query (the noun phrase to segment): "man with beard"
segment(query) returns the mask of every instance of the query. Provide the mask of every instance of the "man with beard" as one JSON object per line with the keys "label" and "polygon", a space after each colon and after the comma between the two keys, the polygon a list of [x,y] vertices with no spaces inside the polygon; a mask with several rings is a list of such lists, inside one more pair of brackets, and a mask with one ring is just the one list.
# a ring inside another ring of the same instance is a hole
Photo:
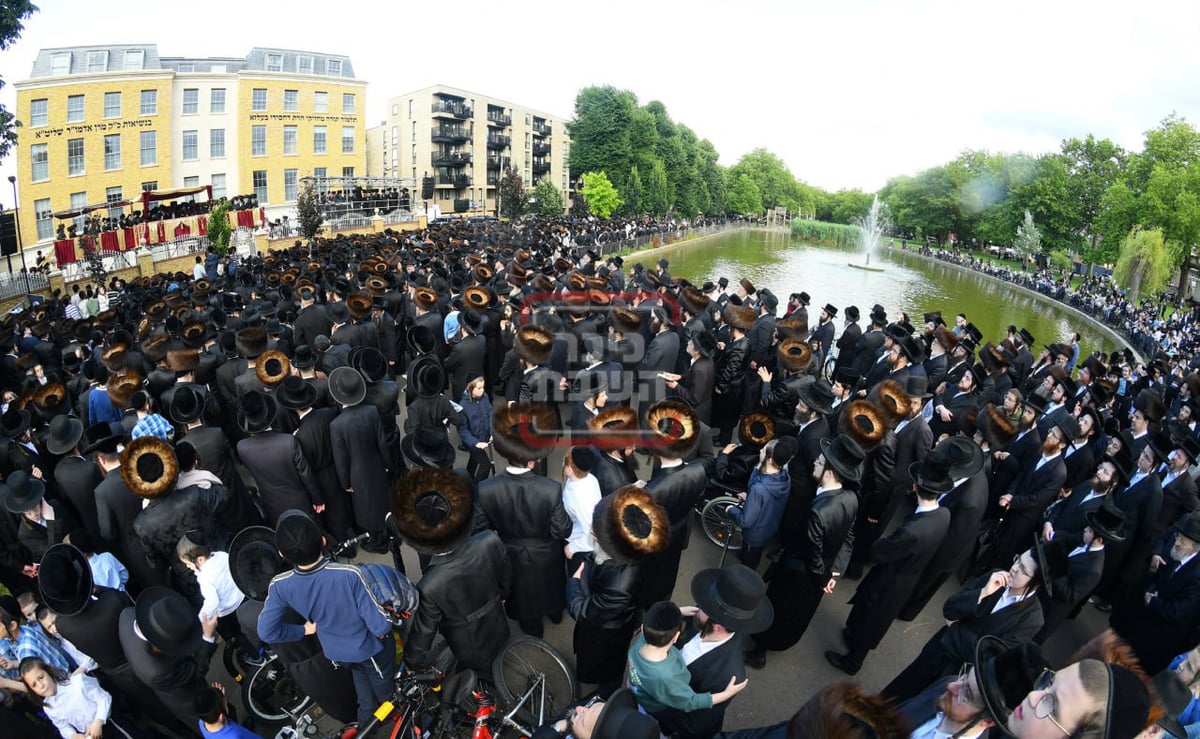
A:
{"label": "man with beard", "polygon": [[1050,429],[1041,448],[1042,456],[1018,481],[1015,487],[1015,494],[1002,495],[998,503],[1005,510],[1004,519],[998,537],[998,544],[993,566],[1001,566],[1019,552],[1037,530],[1047,506],[1058,497],[1066,477],[1066,467],[1062,457],[1063,450],[1079,433],[1078,422],[1072,417],[1068,416]]}
{"label": "man with beard", "polygon": [[1104,573],[1096,592],[1101,610],[1107,610],[1134,592],[1146,572],[1146,568],[1160,532],[1155,529],[1163,497],[1161,483],[1156,473],[1158,453],[1153,445],[1147,444],[1137,458],[1136,468],[1131,475],[1128,486],[1115,494],[1114,501],[1126,516],[1126,541],[1120,545],[1110,547],[1107,552]]}
{"label": "man with beard", "polygon": [[1091,478],[1077,485],[1067,497],[1056,502],[1046,510],[1046,515],[1042,530],[1042,539],[1049,542],[1060,530],[1069,534],[1079,534],[1087,524],[1086,519],[1087,515],[1099,509],[1117,488],[1128,482],[1128,472],[1116,458],[1106,456],[1097,467]]}
{"label": "man with beard", "polygon": [[802,526],[816,492],[816,481],[812,478],[813,465],[821,453],[821,441],[832,434],[825,416],[832,411],[832,389],[822,380],[801,388],[795,410],[794,421],[797,427],[795,434],[799,449],[788,465],[788,469],[791,480],[791,492],[780,523],[779,535],[785,541],[797,534]]}
{"label": "man with beard", "polygon": [[833,342],[835,330],[833,319],[837,316],[838,308],[828,303],[821,311],[818,325],[810,338],[810,342],[819,342],[819,352],[816,358],[818,365],[823,367]]}
{"label": "man with beard", "polygon": [[1124,514],[1109,501],[1096,510],[1088,512],[1082,535],[1067,534],[1047,543],[1038,542],[1040,560],[1066,556],[1066,576],[1046,580],[1046,586],[1037,591],[1043,613],[1043,627],[1033,639],[1038,643],[1044,643],[1063,621],[1074,614],[1098,583],[1103,570],[1106,541],[1123,541]]}
{"label": "man with beard", "polygon": [[1064,461],[1066,465],[1067,474],[1064,489],[1072,490],[1080,483],[1087,479],[1089,474],[1096,468],[1094,445],[1095,435],[1102,424],[1099,413],[1094,407],[1078,405],[1075,415],[1080,427],[1079,435],[1064,451]]}
{"label": "man with beard", "polygon": [[767,649],[778,651],[788,649],[802,638],[825,593],[832,593],[838,579],[848,566],[853,542],[853,528],[858,507],[857,495],[843,488],[843,481],[856,481],[860,478],[865,455],[861,447],[848,435],[822,440],[822,453],[818,455],[810,474],[817,483],[816,497],[809,513],[804,535],[786,539],[784,549],[776,565],[767,594],[774,607],[776,618],[769,628],[753,637],[754,649],[746,654],[746,664],[758,670],[765,666]]}
{"label": "man with beard", "polygon": [[[960,416],[979,408],[981,397],[979,386],[981,380],[974,369],[963,366],[958,375],[949,375],[946,389],[932,400],[932,416],[928,423],[936,440],[944,434],[954,434],[961,425]],[[930,387],[936,387],[931,378]]]}
{"label": "man with beard", "polygon": [[855,367],[855,352],[863,335],[862,330],[858,323],[860,316],[860,312],[857,306],[852,306],[845,308],[845,323],[842,334],[837,340],[836,345],[838,349],[838,354],[834,368],[835,373],[847,368]]}
{"label": "man with beard", "polygon": [[1197,485],[1190,473],[1190,466],[1196,463],[1197,455],[1200,450],[1200,444],[1194,438],[1186,437],[1180,438],[1173,434],[1162,438],[1161,448],[1170,450],[1167,462],[1167,468],[1162,478],[1163,499],[1156,526],[1157,530],[1164,530],[1180,516],[1194,512],[1200,507],[1200,501],[1197,497]]}

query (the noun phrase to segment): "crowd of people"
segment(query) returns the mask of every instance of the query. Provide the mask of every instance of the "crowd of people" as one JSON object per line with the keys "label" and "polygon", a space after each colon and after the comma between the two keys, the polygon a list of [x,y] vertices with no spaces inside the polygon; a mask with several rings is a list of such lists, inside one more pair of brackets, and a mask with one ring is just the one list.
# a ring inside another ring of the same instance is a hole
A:
{"label": "crowd of people", "polygon": [[384,214],[399,210],[410,210],[412,206],[411,192],[406,188],[364,188],[360,184],[350,188],[338,189],[330,189],[320,193],[318,200],[321,208],[329,221],[347,215],[369,215]]}
{"label": "crowd of people", "polygon": [[85,235],[95,237],[102,233],[132,228],[142,224],[191,216],[207,214],[218,204],[227,202],[232,211],[257,209],[259,205],[257,195],[252,193],[247,195],[238,195],[231,198],[220,197],[216,201],[187,199],[153,202],[145,212],[135,209],[117,216],[103,214],[99,212],[83,216],[82,225],[74,221],[58,225],[55,238],[59,240],[72,239]]}
{"label": "crowd of people", "polygon": [[[142,277],[117,287],[107,309],[75,317],[67,295],[0,319],[0,501],[0,627],[0,720],[12,736],[250,735],[207,672],[219,640],[276,655],[318,705],[339,721],[366,721],[395,686],[395,613],[404,614],[404,666],[426,668],[440,634],[461,668],[487,672],[512,633],[543,636],[546,623],[572,617],[574,670],[593,695],[562,719],[537,729],[535,739],[655,737],[1129,737],[1186,736],[1200,713],[1200,511],[1193,469],[1200,454],[1200,381],[1185,352],[1162,352],[1145,365],[1126,352],[1082,356],[1072,337],[1040,337],[1014,325],[1001,337],[984,337],[967,316],[817,302],[800,286],[785,299],[738,276],[693,281],[671,275],[667,259],[639,262],[598,249],[602,234],[678,231],[689,223],[557,219],[435,222],[423,230],[339,237],[243,260],[236,270]],[[853,678],[901,622],[938,608],[947,622],[877,696],[849,680],[828,685],[801,705],[779,705],[776,724],[721,734],[727,710],[769,660],[788,660],[828,593],[857,587],[841,638],[824,653],[829,665]],[[727,492],[745,543],[729,566],[698,571],[673,603],[696,505]],[[1052,665],[1040,647],[1084,607],[1109,612],[1111,626],[1065,662]],[[357,538],[342,562],[327,556],[334,544]],[[934,603],[948,581],[957,592]]]}

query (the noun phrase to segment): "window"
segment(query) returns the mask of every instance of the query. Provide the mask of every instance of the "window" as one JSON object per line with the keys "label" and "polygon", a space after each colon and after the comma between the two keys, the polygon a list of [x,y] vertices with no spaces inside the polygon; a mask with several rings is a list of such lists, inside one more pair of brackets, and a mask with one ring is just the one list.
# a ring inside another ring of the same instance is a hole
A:
{"label": "window", "polygon": [[313,131],[313,150],[314,154],[325,154],[327,150],[327,138],[325,126],[314,126]]}
{"label": "window", "polygon": [[266,170],[253,170],[252,175],[253,191],[260,204],[264,204],[268,202],[267,197],[267,193],[268,183]]}
{"label": "window", "polygon": [[342,167],[342,177],[355,177],[355,169],[352,165],[348,167]]}
{"label": "window", "polygon": [[87,73],[98,73],[107,71],[107,65],[108,51],[89,51],[87,55]]}
{"label": "window", "polygon": [[71,52],[59,52],[51,55],[51,76],[65,75],[70,73],[71,57]]}
{"label": "window", "polygon": [[295,201],[297,197],[298,185],[298,169],[284,169],[284,189],[285,187],[284,198],[285,201]]}
{"label": "window", "polygon": [[182,133],[182,157],[184,161],[193,161],[198,159],[198,130],[184,130]]}
{"label": "window", "polygon": [[67,144],[68,158],[68,174],[73,176],[85,174],[84,147],[84,140],[80,138],[68,140]]}
{"label": "window", "polygon": [[[105,198],[105,202],[111,205],[115,203],[120,203],[123,199],[123,192],[121,186],[106,188]],[[118,218],[122,216],[124,210],[122,206],[110,207],[108,210],[109,217]]]}
{"label": "window", "polygon": [[283,101],[284,99],[284,110],[293,112],[298,110],[298,90],[284,90]]}
{"label": "window", "polygon": [[[70,206],[72,210],[84,208],[88,205],[87,201],[86,192],[77,192],[70,195]],[[81,232],[85,228],[86,215],[79,215],[74,219],[74,223]]]}
{"label": "window", "polygon": [[36,222],[36,229],[38,241],[51,238],[55,235],[53,230],[51,200],[49,198],[34,200],[34,207]]}
{"label": "window", "polygon": [[105,167],[106,171],[116,170],[121,168],[121,134],[104,135],[104,145]]}
{"label": "window", "polygon": [[297,63],[298,73],[312,75],[314,70],[313,57],[301,55],[297,57]]}
{"label": "window", "polygon": [[155,166],[157,163],[156,140],[156,131],[142,131],[139,136],[140,140],[140,158],[141,166]]}
{"label": "window", "polygon": [[252,146],[252,156],[266,156],[267,152],[266,125],[254,125],[252,128],[252,134],[251,138]]}
{"label": "window", "polygon": [[227,65],[223,64],[210,64],[209,72],[213,74],[223,74],[227,73]]}
{"label": "window", "polygon": [[124,70],[129,71],[135,71],[143,69],[144,63],[144,50],[126,50],[124,56]]}
{"label": "window", "polygon": [[48,99],[37,99],[31,101],[30,114],[30,127],[38,127],[48,125]]}
{"label": "window", "polygon": [[271,72],[282,72],[282,54],[271,53],[266,55],[266,71]]}
{"label": "window", "polygon": [[343,93],[343,114],[354,114],[356,109],[356,98],[355,94],[347,93]]}
{"label": "window", "polygon": [[104,118],[119,118],[121,114],[121,92],[106,92],[104,95]]}
{"label": "window", "polygon": [[70,123],[84,121],[85,115],[85,95],[72,95],[67,97],[67,122]]}
{"label": "window", "polygon": [[264,88],[254,88],[252,91],[252,111],[267,111],[267,90]]}
{"label": "window", "polygon": [[286,125],[283,130],[283,155],[296,155],[298,152],[298,131],[297,126],[291,125]]}
{"label": "window", "polygon": [[226,175],[222,173],[211,174],[212,198],[217,199],[226,196]]}
{"label": "window", "polygon": [[410,99],[408,102],[408,118],[411,119],[413,118],[414,108],[414,100]]}
{"label": "window", "polygon": [[157,90],[142,90],[140,96],[140,115],[156,115],[157,109]]}
{"label": "window", "polygon": [[149,181],[141,183],[141,190],[144,192],[150,192],[154,191],[158,189],[158,185],[157,181]]}
{"label": "window", "polygon": [[330,59],[326,61],[326,72],[328,76],[342,76],[342,64],[340,60]]}
{"label": "window", "polygon": [[392,113],[391,111],[392,116],[394,116],[398,115],[399,108],[399,104],[393,104],[392,107]]}
{"label": "window", "polygon": [[316,91],[314,94],[313,106],[316,113],[328,113],[328,92]]}
{"label": "window", "polygon": [[210,158],[220,158],[225,156],[225,130],[221,128],[210,129]]}
{"label": "window", "polygon": [[179,63],[178,68],[178,72],[183,73],[191,73],[195,71],[195,67],[194,63],[190,62],[183,63]]}
{"label": "window", "polygon": [[184,115],[193,114],[198,114],[199,89],[195,88],[185,88],[183,91],[183,107],[182,111]]}
{"label": "window", "polygon": [[[186,176],[183,180],[183,186],[186,188],[193,188],[199,186],[199,176]],[[195,194],[187,196],[187,200],[191,202],[195,202]]]}
{"label": "window", "polygon": [[353,126],[343,126],[341,138],[341,150],[343,154],[350,154],[354,153],[355,143],[355,131]]}
{"label": "window", "polygon": [[225,113],[226,90],[223,88],[214,88],[210,90],[210,113],[216,114]]}

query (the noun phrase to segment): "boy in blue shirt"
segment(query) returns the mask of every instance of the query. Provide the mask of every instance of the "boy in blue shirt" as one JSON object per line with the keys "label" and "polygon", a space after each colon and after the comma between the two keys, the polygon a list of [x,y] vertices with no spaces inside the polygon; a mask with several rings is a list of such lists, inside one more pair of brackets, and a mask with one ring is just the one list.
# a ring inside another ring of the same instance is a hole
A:
{"label": "boy in blue shirt", "polygon": [[199,718],[198,725],[201,733],[205,739],[262,739],[259,734],[254,733],[229,718],[224,686],[218,682],[213,682],[210,686],[199,692],[194,699],[194,707]]}

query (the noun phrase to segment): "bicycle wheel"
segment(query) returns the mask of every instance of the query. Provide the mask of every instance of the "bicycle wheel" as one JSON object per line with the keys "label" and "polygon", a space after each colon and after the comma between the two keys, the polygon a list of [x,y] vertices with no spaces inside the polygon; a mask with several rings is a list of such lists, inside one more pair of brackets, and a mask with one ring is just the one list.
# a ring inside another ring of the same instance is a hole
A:
{"label": "bicycle wheel", "polygon": [[577,698],[578,686],[573,672],[563,657],[543,640],[528,635],[520,635],[511,639],[493,662],[493,680],[502,702],[512,707],[525,698],[517,713],[518,720],[530,727],[539,727],[555,717],[560,717]]}
{"label": "bicycle wheel", "polygon": [[226,642],[222,651],[222,661],[227,672],[235,682],[242,683],[251,676],[256,668],[247,663],[244,651],[236,642]]}
{"label": "bicycle wheel", "polygon": [[269,723],[279,723],[288,721],[306,709],[311,699],[295,682],[287,669],[277,657],[272,657],[256,671],[250,679],[243,682],[243,698],[246,708],[259,720]]}
{"label": "bicycle wheel", "polygon": [[724,509],[729,505],[739,503],[739,499],[733,496],[719,496],[709,501],[705,506],[701,514],[701,522],[704,533],[715,544],[724,547],[728,538],[728,549],[732,551],[740,549],[743,544],[741,528],[730,518]]}

